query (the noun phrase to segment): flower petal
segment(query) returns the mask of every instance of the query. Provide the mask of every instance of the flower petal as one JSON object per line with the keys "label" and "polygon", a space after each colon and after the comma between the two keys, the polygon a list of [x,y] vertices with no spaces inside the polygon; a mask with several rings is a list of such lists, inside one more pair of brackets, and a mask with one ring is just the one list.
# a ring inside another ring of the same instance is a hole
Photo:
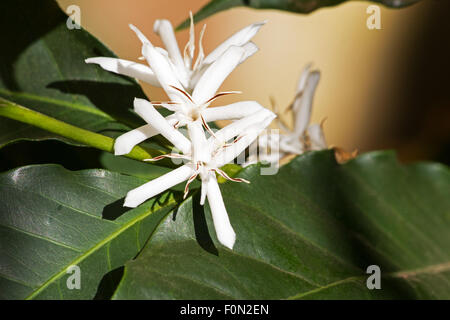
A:
{"label": "flower petal", "polygon": [[159,82],[152,70],[148,66],[138,63],[131,61],[126,60],[107,57],[96,57],[92,58],[89,58],[84,61],[87,63],[94,63],[100,65],[104,69],[108,71],[132,77],[150,84],[157,87],[161,87],[160,86]]}
{"label": "flower petal", "polygon": [[245,48],[235,46],[231,46],[212,64],[205,71],[197,82],[192,94],[193,99],[197,103],[204,103],[214,95],[225,79],[239,64],[242,58],[245,54]]}
{"label": "flower petal", "polygon": [[220,190],[219,186],[215,177],[209,177],[207,184],[207,197],[211,212],[216,233],[219,242],[230,249],[232,249],[235,243],[236,235],[231,225],[223,200]]}
{"label": "flower petal", "polygon": [[320,124],[313,124],[308,127],[307,131],[310,139],[311,146],[311,150],[317,150],[328,149],[324,134],[323,130]]}
{"label": "flower petal", "polygon": [[195,50],[195,40],[194,23],[193,18],[192,11],[190,11],[190,21],[189,40],[184,49],[184,63],[186,68],[189,69],[191,68]]}
{"label": "flower petal", "polygon": [[125,133],[120,136],[115,140],[114,147],[114,155],[122,155],[127,154],[138,144],[146,139],[158,134],[159,132],[154,128],[149,125],[145,125],[138,128]]}
{"label": "flower petal", "polygon": [[[208,140],[211,149],[213,149],[221,144],[224,143],[237,136],[243,135],[250,131],[254,131],[258,132],[258,134],[268,126],[276,116],[273,112],[265,108],[261,107],[261,110],[255,113],[240,119],[230,124],[219,130],[215,133],[215,137],[210,137]],[[258,130],[253,130],[254,126],[258,126]]]}
{"label": "flower petal", "polygon": [[185,72],[185,67],[183,59],[179,49],[178,45],[173,28],[172,24],[168,20],[162,19],[154,21],[154,26],[153,28],[155,33],[159,35],[167,50],[170,58],[176,67],[181,71]]}
{"label": "flower petal", "polygon": [[148,39],[137,27],[132,24],[129,24],[130,29],[135,32],[139,39],[142,43],[143,44],[149,44],[151,43]]}
{"label": "flower petal", "polygon": [[240,63],[242,63],[247,59],[256,53],[259,49],[253,42],[248,42],[248,43],[242,46],[242,47],[245,51],[245,53],[243,57],[241,59]]}
{"label": "flower petal", "polygon": [[314,94],[320,78],[320,74],[318,71],[314,71],[309,74],[307,82],[303,93],[299,99],[299,103],[298,108],[294,110],[295,114],[294,132],[298,137],[302,135],[306,129],[310,121],[312,109]]}
{"label": "flower petal", "polygon": [[242,101],[238,102],[224,106],[209,108],[202,111],[202,115],[207,122],[222,120],[231,120],[240,119],[247,116],[254,114],[264,109],[260,104],[255,101]]}
{"label": "flower petal", "polygon": [[206,138],[201,122],[199,120],[187,123],[189,137],[191,141],[192,147],[192,155],[193,155],[192,159],[194,163],[201,162],[206,162],[206,163],[210,161],[211,153],[208,148],[208,144]]}
{"label": "flower petal", "polygon": [[[137,145],[147,139],[160,133],[153,127],[147,124],[140,127],[125,133],[115,139],[114,150],[115,155],[122,155],[127,154]],[[165,118],[172,127],[176,123],[177,119],[173,117],[169,116]]]}
{"label": "flower petal", "polygon": [[223,42],[210,53],[204,60],[204,64],[208,64],[212,63],[216,60],[231,46],[242,46],[249,42],[251,39],[267,21],[262,22],[254,23],[242,29],[234,34]]}
{"label": "flower petal", "polygon": [[171,142],[171,143],[185,154],[189,154],[191,150],[191,142],[181,133],[172,126],[153,106],[149,101],[143,99],[135,98],[134,103],[134,108],[135,112],[139,115],[149,124],[154,128],[162,135]]}
{"label": "flower petal", "polygon": [[187,99],[178,91],[172,87],[183,88],[181,84],[178,80],[177,76],[166,57],[159,52],[149,43],[143,45],[142,50],[142,54],[146,59],[162,87],[171,100],[175,102],[180,102],[182,103],[187,102]]}
{"label": "flower petal", "polygon": [[182,182],[187,180],[194,172],[192,168],[186,164],[182,166],[173,170],[166,174],[148,182],[128,192],[124,204],[125,207],[136,207],[148,199],[163,192],[168,189]]}
{"label": "flower petal", "polygon": [[[296,92],[297,94],[303,92],[305,88],[310,72],[310,71],[312,67],[312,63],[310,63],[306,65],[301,74],[298,82]],[[295,109],[295,106],[294,107]]]}

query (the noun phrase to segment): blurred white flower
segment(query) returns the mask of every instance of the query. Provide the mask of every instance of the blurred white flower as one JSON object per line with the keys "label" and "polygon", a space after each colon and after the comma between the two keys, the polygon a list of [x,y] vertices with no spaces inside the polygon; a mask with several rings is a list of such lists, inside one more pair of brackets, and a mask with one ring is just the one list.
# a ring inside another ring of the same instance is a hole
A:
{"label": "blurred white flower", "polygon": [[269,134],[260,136],[258,140],[259,148],[259,152],[253,152],[249,157],[245,165],[249,165],[258,161],[273,163],[278,161],[285,156],[291,154],[301,154],[306,151],[327,149],[328,148],[323,131],[323,121],[319,124],[310,124],[314,94],[320,78],[320,72],[315,70],[311,71],[311,65],[309,64],[304,69],[300,77],[297,87],[296,95],[293,102],[289,108],[293,111],[294,125],[292,131],[283,121],[279,115],[277,121],[280,128],[284,133],[280,134]]}

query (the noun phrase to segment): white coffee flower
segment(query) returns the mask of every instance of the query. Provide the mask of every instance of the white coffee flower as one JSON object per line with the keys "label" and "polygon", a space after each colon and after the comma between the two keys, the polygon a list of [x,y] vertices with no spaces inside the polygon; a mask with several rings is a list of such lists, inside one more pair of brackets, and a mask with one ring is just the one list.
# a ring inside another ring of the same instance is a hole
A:
{"label": "white coffee flower", "polygon": [[[230,46],[206,69],[198,80],[192,94],[185,91],[172,70],[167,60],[149,41],[143,44],[142,53],[153,69],[158,80],[171,101],[165,102],[155,102],[152,104],[161,105],[174,113],[166,118],[169,123],[177,128],[188,124],[193,121],[200,120],[206,129],[212,134],[207,122],[222,120],[236,120],[264,109],[258,103],[251,101],[246,101],[234,103],[226,106],[211,108],[206,108],[218,97],[236,92],[216,92],[224,80],[237,66],[246,54],[245,48],[236,46]],[[129,153],[134,146],[158,133],[159,132],[149,125],[144,125],[117,138],[114,146],[115,154],[120,155]]]}
{"label": "white coffee flower", "polygon": [[[186,180],[185,197],[186,197],[190,183],[199,176],[202,182],[201,193],[201,204],[203,205],[206,198],[208,199],[218,240],[232,250],[235,240],[235,233],[230,223],[216,178],[216,173],[229,180],[249,183],[245,179],[231,178],[219,168],[232,161],[254,141],[260,132],[265,129],[276,116],[271,111],[265,109],[236,121],[218,131],[208,139],[206,138],[202,122],[198,119],[188,124],[189,139],[184,136],[167,121],[147,100],[135,99],[135,111],[154,128],[178,148],[183,154],[168,154],[147,160],[154,161],[165,157],[186,159],[188,163],[129,192],[126,196],[124,206],[135,207],[152,197]],[[232,143],[227,142],[234,138]]]}
{"label": "white coffee flower", "polygon": [[[191,15],[190,38],[185,47],[183,56],[180,52],[173,28],[170,22],[164,19],[156,20],[154,24],[154,32],[158,34],[166,48],[156,48],[156,50],[162,54],[181,85],[179,88],[191,93],[201,77],[208,67],[220,57],[229,47],[234,46],[242,47],[245,52],[238,63],[242,62],[259,50],[250,40],[266,22],[265,21],[252,24],[242,29],[231,36],[205,57],[202,44],[202,40],[206,25],[204,25],[200,34],[199,45],[199,51],[195,63],[193,64],[195,49],[195,37],[193,19]],[[140,63],[119,59],[107,57],[86,58],[86,63],[94,63],[99,65],[104,69],[116,73],[130,76],[148,83],[154,86],[161,86],[153,68]],[[150,41],[134,26],[130,24],[130,27],[138,36],[144,45]]]}
{"label": "white coffee flower", "polygon": [[279,127],[285,133],[277,135],[272,134],[259,136],[258,142],[260,149],[258,154],[255,152],[250,155],[245,165],[254,164],[257,160],[272,163],[278,162],[283,157],[290,154],[301,154],[306,151],[327,149],[328,148],[323,131],[323,122],[320,124],[310,124],[314,94],[320,78],[320,72],[315,70],[311,72],[311,66],[309,63],[304,69],[298,82],[296,95],[290,109],[292,109],[294,120],[294,126],[292,130],[282,121],[281,117],[277,118]]}

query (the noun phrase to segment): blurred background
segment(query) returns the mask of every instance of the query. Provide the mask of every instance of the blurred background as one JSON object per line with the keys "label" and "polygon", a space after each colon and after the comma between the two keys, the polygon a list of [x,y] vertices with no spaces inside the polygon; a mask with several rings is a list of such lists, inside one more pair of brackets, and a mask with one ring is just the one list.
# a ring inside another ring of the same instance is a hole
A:
{"label": "blurred background", "polygon": [[[328,143],[349,150],[358,149],[363,152],[378,149],[396,149],[401,161],[432,160],[450,163],[450,96],[448,90],[450,67],[450,0],[426,0],[420,3],[404,9],[388,9],[381,6],[381,30],[369,30],[366,26],[368,2],[353,1],[336,7],[321,9],[309,15],[302,15],[272,10],[256,10],[244,8],[233,9],[220,13],[200,22],[196,27],[196,37],[205,22],[207,26],[203,43],[206,54],[237,30],[255,21],[270,20],[253,39],[261,51],[236,69],[225,82],[221,89],[243,91],[243,95],[223,98],[219,104],[241,100],[255,100],[270,108],[269,96],[273,96],[280,111],[286,108],[293,99],[298,78],[303,67],[310,61],[323,73],[315,98],[312,120],[317,123],[326,116],[325,132]],[[126,0],[58,0],[64,12],[69,5],[75,4],[81,7],[81,25],[100,39],[121,58],[136,61],[140,53],[140,42],[128,26],[129,22],[135,24],[157,45],[162,44],[153,31],[154,19],[167,18],[176,26],[187,18],[190,10],[197,12],[209,0]],[[145,92],[153,100],[165,100],[163,91],[144,85]],[[184,48],[188,38],[187,29],[177,33],[180,47]],[[291,121],[289,113],[285,113],[287,122]]]}

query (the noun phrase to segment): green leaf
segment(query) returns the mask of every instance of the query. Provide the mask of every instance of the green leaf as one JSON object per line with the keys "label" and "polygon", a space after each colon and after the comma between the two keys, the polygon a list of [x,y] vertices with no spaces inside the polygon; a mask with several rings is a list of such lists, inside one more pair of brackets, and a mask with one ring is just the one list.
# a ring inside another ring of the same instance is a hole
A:
{"label": "green leaf", "polygon": [[[197,196],[184,202],[173,215],[167,216],[158,226],[149,242],[138,257],[126,264],[124,275],[113,298],[118,299],[380,299],[399,298],[450,299],[450,199],[447,194],[450,189],[450,173],[448,168],[440,164],[422,163],[407,166],[398,164],[392,152],[376,152],[365,154],[343,165],[336,164],[332,151],[310,153],[300,156],[281,168],[278,174],[273,176],[260,176],[260,166],[248,166],[237,175],[251,181],[251,185],[228,183],[222,185],[221,189],[230,219],[238,237],[233,251],[218,245],[208,208],[203,212]],[[381,290],[368,290],[366,268],[371,265],[378,265],[381,269]]]}
{"label": "green leaf", "polygon": [[[107,72],[94,65],[89,65],[84,62],[86,58],[96,56],[116,56],[95,38],[83,29],[68,29],[66,23],[68,18],[53,0],[30,1],[24,0],[2,0],[0,4],[0,38],[3,44],[0,62],[0,96],[34,110],[80,128],[100,133],[106,130],[116,130],[123,131],[128,129],[127,125],[135,127],[143,123],[138,116],[130,111],[134,97],[145,97],[140,87],[134,80]],[[0,117],[0,147],[22,139],[32,140],[57,139],[76,144],[80,143],[23,123]]]}
{"label": "green leaf", "polygon": [[[0,299],[89,299],[105,293],[97,292],[99,284],[105,274],[122,266],[139,252],[159,222],[173,207],[176,202],[172,193],[168,192],[135,209],[123,208],[122,203],[126,192],[146,182],[146,180],[98,169],[72,172],[56,165],[36,165],[19,168],[0,175]],[[65,272],[70,265],[79,265],[81,272],[81,289],[68,289],[66,282],[71,275]]]}
{"label": "green leaf", "polygon": [[[257,9],[275,9],[305,14],[310,13],[316,10],[324,7],[335,6],[350,1],[348,0],[212,0],[198,11],[194,16],[194,21],[197,22],[202,20],[216,13],[236,7],[247,7]],[[421,0],[366,0],[371,2],[380,3],[388,7],[399,8],[411,5],[420,1]],[[189,26],[189,18],[177,27],[178,30]]]}

